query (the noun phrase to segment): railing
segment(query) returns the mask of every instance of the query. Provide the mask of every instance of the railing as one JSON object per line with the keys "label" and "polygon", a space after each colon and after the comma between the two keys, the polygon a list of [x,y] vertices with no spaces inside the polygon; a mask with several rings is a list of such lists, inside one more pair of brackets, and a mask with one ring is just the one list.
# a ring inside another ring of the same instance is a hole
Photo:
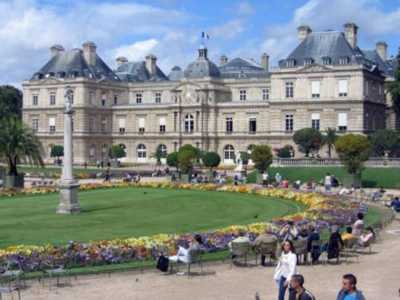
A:
{"label": "railing", "polygon": [[[285,166],[342,166],[342,162],[338,159],[330,158],[300,158],[296,159],[290,158],[279,158],[273,160],[272,166],[276,167]],[[400,167],[400,158],[370,158],[365,164],[365,166],[372,167],[386,167],[384,166],[393,167]]]}

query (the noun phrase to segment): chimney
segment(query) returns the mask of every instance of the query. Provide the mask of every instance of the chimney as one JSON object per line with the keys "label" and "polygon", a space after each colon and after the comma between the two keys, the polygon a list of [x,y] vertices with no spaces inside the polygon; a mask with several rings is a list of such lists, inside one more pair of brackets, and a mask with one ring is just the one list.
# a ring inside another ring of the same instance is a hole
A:
{"label": "chimney", "polygon": [[117,65],[118,67],[122,65],[123,64],[128,62],[128,59],[125,57],[121,56],[116,58]]}
{"label": "chimney", "polygon": [[53,57],[57,55],[61,52],[65,51],[64,47],[61,45],[57,44],[50,47],[50,51],[52,56]]}
{"label": "chimney", "polygon": [[263,53],[261,57],[261,65],[264,70],[268,72],[269,68],[269,55],[267,53]]}
{"label": "chimney", "polygon": [[307,38],[307,37],[312,31],[310,27],[306,25],[302,25],[297,28],[298,34],[298,38],[300,42],[300,43]]}
{"label": "chimney", "polygon": [[221,55],[220,60],[220,64],[221,66],[227,63],[228,61],[228,57],[225,55]]}
{"label": "chimney", "polygon": [[383,61],[386,61],[387,59],[387,50],[388,46],[386,42],[381,41],[381,42],[376,43],[376,50],[379,55]]}
{"label": "chimney", "polygon": [[93,66],[96,64],[96,44],[93,42],[87,41],[89,42],[86,42],[82,45],[83,49],[83,53],[85,60],[88,65]]}
{"label": "chimney", "polygon": [[347,23],[344,25],[345,35],[345,36],[347,40],[353,49],[357,47],[357,37],[358,27],[356,24],[352,23]]}
{"label": "chimney", "polygon": [[150,75],[150,76],[154,76],[156,73],[156,65],[157,57],[151,54],[150,54],[145,57],[145,65],[147,70]]}

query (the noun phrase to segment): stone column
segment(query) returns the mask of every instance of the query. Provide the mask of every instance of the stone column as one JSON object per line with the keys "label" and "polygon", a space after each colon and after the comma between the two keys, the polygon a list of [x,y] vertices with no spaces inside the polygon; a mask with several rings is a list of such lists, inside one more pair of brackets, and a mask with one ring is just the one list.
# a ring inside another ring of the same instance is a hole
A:
{"label": "stone column", "polygon": [[57,211],[58,214],[71,214],[80,212],[80,207],[78,199],[78,195],[79,183],[74,179],[73,174],[73,155],[72,132],[72,116],[74,112],[72,108],[73,96],[73,90],[67,87],[65,98],[64,125],[64,158],[63,163],[62,176],[59,184],[60,194],[60,200],[59,205]]}

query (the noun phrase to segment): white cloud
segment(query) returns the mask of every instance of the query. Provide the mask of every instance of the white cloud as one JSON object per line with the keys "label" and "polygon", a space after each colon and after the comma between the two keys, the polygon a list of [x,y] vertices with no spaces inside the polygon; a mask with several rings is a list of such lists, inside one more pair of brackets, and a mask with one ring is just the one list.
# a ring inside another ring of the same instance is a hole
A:
{"label": "white cloud", "polygon": [[128,45],[124,45],[117,48],[112,51],[112,55],[115,57],[124,56],[129,60],[135,61],[140,60],[142,60],[146,55],[151,53],[159,43],[156,39],[149,39],[147,40],[141,41]]}
{"label": "white cloud", "polygon": [[245,16],[250,15],[252,15],[255,11],[254,7],[248,2],[246,1],[241,1],[236,4],[235,10],[236,14]]}
{"label": "white cloud", "polygon": [[215,38],[220,39],[232,39],[236,37],[243,32],[244,32],[245,28],[243,20],[239,19],[235,19],[227,22],[219,26],[214,27],[209,30],[210,34],[213,39]]}

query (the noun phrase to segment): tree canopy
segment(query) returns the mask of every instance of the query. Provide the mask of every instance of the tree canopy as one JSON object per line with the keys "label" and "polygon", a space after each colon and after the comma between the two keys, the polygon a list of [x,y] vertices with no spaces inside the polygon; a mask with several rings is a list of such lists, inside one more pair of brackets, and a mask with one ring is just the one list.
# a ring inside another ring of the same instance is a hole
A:
{"label": "tree canopy", "polygon": [[268,145],[256,145],[252,150],[251,156],[250,156],[252,160],[255,165],[255,168],[260,172],[264,172],[269,167],[272,162],[273,157],[271,149]]}
{"label": "tree canopy", "polygon": [[335,143],[338,137],[336,133],[336,129],[334,128],[327,128],[324,135],[323,134],[322,144],[327,146],[328,148],[328,155],[330,159],[332,155],[332,149],[334,149]]}
{"label": "tree canopy", "polygon": [[315,151],[315,152],[319,150],[322,144],[322,140],[323,140],[321,132],[319,130],[312,128],[305,128],[298,130],[294,133],[293,138],[293,140],[298,146],[299,151],[305,154],[306,157],[308,157],[310,153]]}
{"label": "tree canopy", "polygon": [[53,145],[51,149],[50,157],[54,157],[58,158],[64,156],[64,149],[63,145]]}
{"label": "tree canopy", "polygon": [[368,160],[371,152],[371,145],[367,137],[363,135],[353,134],[347,134],[338,138],[335,144],[336,151],[338,152],[340,159],[345,166],[349,174],[355,175],[356,174],[360,174],[364,166],[364,162]]}
{"label": "tree canopy", "polygon": [[169,153],[167,156],[166,161],[168,166],[178,168],[178,152],[174,151],[176,152]]}
{"label": "tree canopy", "polygon": [[0,118],[11,117],[15,116],[21,118],[22,116],[22,92],[18,89],[12,86],[8,85],[3,85],[5,86],[0,86]]}
{"label": "tree canopy", "polygon": [[387,129],[381,129],[383,130],[378,130],[373,133],[369,136],[373,151],[374,155],[379,156],[383,156],[387,151],[390,156],[394,156],[400,152],[400,134],[398,131]]}
{"label": "tree canopy", "polygon": [[199,158],[200,153],[199,149],[196,148],[189,144],[186,144],[179,149],[177,157],[179,169],[185,174],[189,173],[192,170],[194,162]]}
{"label": "tree canopy", "polygon": [[8,165],[8,174],[12,176],[17,176],[18,174],[17,166],[21,161],[32,164],[42,166],[44,165],[42,158],[43,149],[40,141],[30,128],[29,128],[16,116],[6,118],[1,121],[0,132],[0,159],[4,160]]}
{"label": "tree canopy", "polygon": [[395,72],[394,81],[388,82],[386,84],[387,89],[391,96],[391,97],[393,104],[393,108],[397,114],[400,114],[400,68],[398,67]]}
{"label": "tree canopy", "polygon": [[206,152],[202,157],[202,161],[205,167],[209,168],[211,169],[216,167],[220,164],[221,160],[221,158],[218,153],[214,152]]}
{"label": "tree canopy", "polygon": [[126,154],[125,150],[123,146],[119,144],[115,145],[112,145],[109,150],[109,157],[112,159],[117,159],[122,158],[126,156]]}

